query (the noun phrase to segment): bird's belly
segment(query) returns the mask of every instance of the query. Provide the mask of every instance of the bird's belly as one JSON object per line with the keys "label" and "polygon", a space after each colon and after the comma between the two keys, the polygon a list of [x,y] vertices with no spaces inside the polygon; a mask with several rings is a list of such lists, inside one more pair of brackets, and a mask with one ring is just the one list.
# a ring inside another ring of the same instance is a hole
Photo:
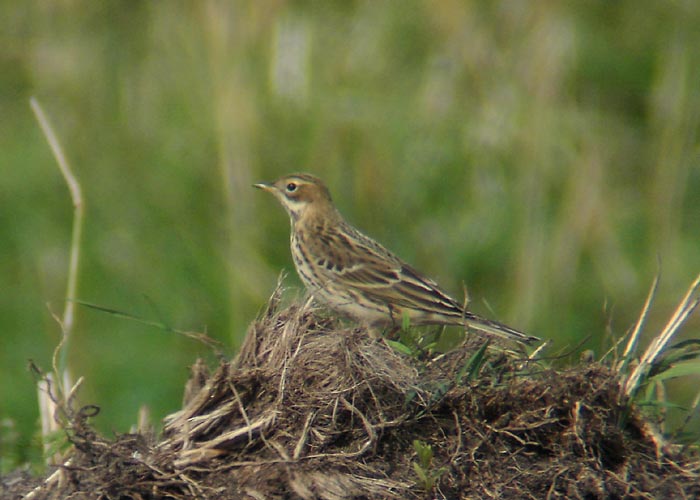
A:
{"label": "bird's belly", "polygon": [[351,289],[345,289],[341,290],[330,285],[311,287],[307,286],[316,300],[327,306],[331,309],[344,316],[352,318],[364,323],[375,325],[395,324],[401,317],[400,312],[392,309],[389,305],[372,301],[363,296],[362,294]]}
{"label": "bird's belly", "polygon": [[369,300],[360,293],[352,290],[333,290],[331,286],[310,288],[315,298],[320,302],[343,316],[349,317],[364,323],[376,326],[401,326],[406,316],[412,325],[458,323],[459,319],[451,320],[444,317],[419,310],[402,307],[386,303]]}

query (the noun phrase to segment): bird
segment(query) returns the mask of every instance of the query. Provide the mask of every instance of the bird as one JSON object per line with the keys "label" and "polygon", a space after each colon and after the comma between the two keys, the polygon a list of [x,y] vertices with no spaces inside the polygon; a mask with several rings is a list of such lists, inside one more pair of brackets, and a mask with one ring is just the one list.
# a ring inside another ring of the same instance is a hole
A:
{"label": "bird", "polygon": [[349,224],[335,206],[329,190],[321,179],[307,173],[293,173],[271,182],[260,182],[252,185],[272,194],[284,208],[289,216],[291,225],[290,240],[291,254],[299,277],[313,298],[341,315],[375,327],[398,327],[407,316],[410,325],[453,325],[530,345],[540,340],[503,324],[479,316],[471,312],[445,292],[436,282],[421,273],[376,241]]}

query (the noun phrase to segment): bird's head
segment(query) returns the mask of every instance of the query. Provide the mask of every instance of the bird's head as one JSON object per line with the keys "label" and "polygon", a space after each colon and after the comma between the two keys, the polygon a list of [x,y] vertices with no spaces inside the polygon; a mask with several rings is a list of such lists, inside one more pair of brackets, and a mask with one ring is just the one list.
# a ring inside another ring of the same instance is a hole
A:
{"label": "bird's head", "polygon": [[285,176],[273,182],[263,182],[254,184],[254,187],[267,191],[273,194],[286,210],[293,222],[310,214],[331,215],[336,214],[329,191],[321,180],[309,174],[300,173]]}

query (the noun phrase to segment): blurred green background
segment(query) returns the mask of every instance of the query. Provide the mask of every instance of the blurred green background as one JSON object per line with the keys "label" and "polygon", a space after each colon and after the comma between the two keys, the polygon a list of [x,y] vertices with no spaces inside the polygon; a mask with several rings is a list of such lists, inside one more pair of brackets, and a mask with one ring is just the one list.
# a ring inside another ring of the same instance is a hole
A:
{"label": "blurred green background", "polygon": [[[474,310],[554,341],[557,347],[572,346],[591,334],[585,346],[601,354],[634,322],[661,261],[661,283],[645,338],[659,330],[700,268],[700,2],[572,1],[232,2],[36,1],[0,3],[0,411],[4,444],[23,457],[39,426],[34,380],[26,368],[30,358],[47,370],[60,330],[51,313],[63,312],[72,217],[71,200],[48,146],[28,106],[29,96],[36,96],[49,114],[87,199],[78,298],[183,329],[204,331],[225,343],[230,356],[273,289],[280,269],[290,269],[287,216],[272,198],[251,188],[251,183],[305,170],[323,177],[345,217],[461,297],[462,282],[468,285]],[[80,402],[99,405],[103,411],[94,421],[103,432],[127,431],[142,404],[150,405],[155,421],[178,408],[188,368],[200,354],[215,362],[207,348],[180,336],[81,307],[68,355],[73,376],[85,376]],[[697,337],[700,326],[697,314],[684,333]],[[689,387],[676,387],[678,401],[693,397]],[[286,284],[300,286],[292,273]]]}

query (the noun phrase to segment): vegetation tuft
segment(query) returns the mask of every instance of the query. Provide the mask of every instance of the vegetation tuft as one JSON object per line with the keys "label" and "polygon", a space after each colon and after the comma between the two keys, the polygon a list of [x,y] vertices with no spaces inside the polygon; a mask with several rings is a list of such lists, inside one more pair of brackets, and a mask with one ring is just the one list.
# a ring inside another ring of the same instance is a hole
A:
{"label": "vegetation tuft", "polygon": [[67,402],[61,423],[72,446],[59,465],[39,479],[16,473],[1,480],[0,495],[4,498],[56,499],[60,498],[181,499],[300,498],[304,499],[467,498],[698,498],[700,461],[693,450],[663,443],[639,409],[624,395],[625,382],[617,370],[596,361],[557,371],[530,357],[473,335],[457,348],[437,356],[408,356],[360,327],[351,328],[314,310],[309,304],[280,308],[278,289],[266,312],[249,327],[245,342],[234,361],[222,361],[212,372],[200,361],[193,366],[181,410],[166,417],[161,436],[142,431],[105,439],[90,426],[91,406],[73,411]]}

